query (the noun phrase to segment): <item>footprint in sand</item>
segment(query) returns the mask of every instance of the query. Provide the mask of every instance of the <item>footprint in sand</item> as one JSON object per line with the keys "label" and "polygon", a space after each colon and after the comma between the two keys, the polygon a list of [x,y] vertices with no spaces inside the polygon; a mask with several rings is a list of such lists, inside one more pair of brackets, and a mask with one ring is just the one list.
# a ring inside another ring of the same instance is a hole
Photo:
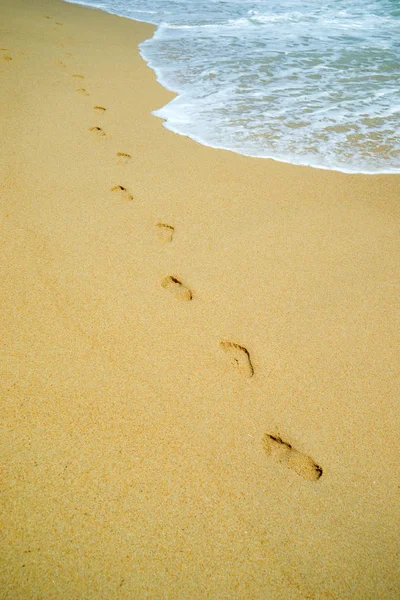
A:
{"label": "footprint in sand", "polygon": [[292,470],[305,479],[311,481],[316,481],[321,477],[323,472],[322,468],[315,463],[310,457],[294,449],[289,443],[285,442],[279,437],[270,435],[266,433],[264,436],[262,441],[264,450],[268,456],[270,456],[277,462],[283,464],[288,468]]}
{"label": "footprint in sand", "polygon": [[106,108],[100,105],[97,105],[93,107],[95,111],[99,114],[101,114],[105,112],[106,110]]}
{"label": "footprint in sand", "polygon": [[[2,55],[2,59],[7,61],[11,61],[12,59],[12,57],[10,55],[6,54],[4,55]],[[10,50],[7,48],[0,48],[0,51],[3,52],[7,52]]]}
{"label": "footprint in sand", "polygon": [[181,300],[188,301],[192,300],[192,294],[191,290],[184,285],[180,280],[173,276],[167,276],[161,281],[161,286],[169,291],[177,298]]}
{"label": "footprint in sand", "polygon": [[168,243],[172,241],[175,229],[173,226],[164,223],[158,222],[156,225],[158,238],[161,242]]}
{"label": "footprint in sand", "polygon": [[131,201],[132,199],[133,201],[133,197],[127,189],[123,186],[120,185],[116,185],[111,188],[111,191],[115,193],[119,193],[123,199]]}
{"label": "footprint in sand", "polygon": [[84,79],[84,76],[80,74],[73,74],[72,77],[80,79]]}
{"label": "footprint in sand", "polygon": [[101,137],[106,136],[106,134],[102,128],[98,126],[93,126],[88,129],[88,131],[93,132],[99,136]]}
{"label": "footprint in sand", "polygon": [[88,96],[89,95],[86,89],[84,88],[77,88],[76,91],[81,94],[84,95]]}
{"label": "footprint in sand", "polygon": [[118,164],[124,165],[128,163],[131,158],[131,155],[127,153],[119,152],[117,152],[116,155],[118,159]]}
{"label": "footprint in sand", "polygon": [[238,372],[245,376],[249,378],[253,376],[254,372],[250,357],[248,350],[244,347],[236,343],[228,341],[221,341],[220,344],[221,349],[227,354],[233,367],[238,370]]}

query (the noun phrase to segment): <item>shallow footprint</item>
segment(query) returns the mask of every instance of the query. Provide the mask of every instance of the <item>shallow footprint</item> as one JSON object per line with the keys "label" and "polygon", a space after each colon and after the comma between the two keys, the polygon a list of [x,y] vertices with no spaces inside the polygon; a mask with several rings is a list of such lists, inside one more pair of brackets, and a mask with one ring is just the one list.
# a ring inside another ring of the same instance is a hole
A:
{"label": "shallow footprint", "polygon": [[165,243],[168,243],[172,241],[175,229],[173,226],[163,223],[160,222],[156,224],[157,231],[157,235],[159,240]]}
{"label": "shallow footprint", "polygon": [[2,55],[2,59],[7,61],[11,61],[12,59],[12,57],[8,55],[4,55],[3,57]]}
{"label": "shallow footprint", "polygon": [[117,163],[123,165],[127,164],[130,159],[131,159],[131,155],[127,153],[119,152],[117,152],[116,155],[118,159]]}
{"label": "shallow footprint", "polygon": [[84,79],[84,76],[80,74],[73,74],[72,77],[80,79]]}
{"label": "shallow footprint", "polygon": [[323,472],[322,468],[315,463],[310,457],[294,449],[289,443],[285,442],[279,437],[270,435],[266,433],[263,438],[263,445],[264,451],[276,461],[284,465],[305,479],[311,481],[316,481],[321,477]]}
{"label": "shallow footprint", "polygon": [[254,372],[249,353],[246,348],[236,343],[227,341],[221,341],[220,346],[229,357],[233,366],[243,375],[249,378],[253,376]]}
{"label": "shallow footprint", "polygon": [[191,290],[184,285],[181,281],[173,276],[167,276],[162,280],[161,285],[165,289],[169,290],[175,297],[181,300],[189,301],[192,300],[192,294]]}
{"label": "shallow footprint", "polygon": [[106,109],[106,108],[102,106],[98,105],[97,105],[93,107],[96,112],[98,113],[102,113],[107,110]]}
{"label": "shallow footprint", "polygon": [[89,95],[86,89],[84,88],[77,88],[76,90],[77,92],[87,96]]}
{"label": "shallow footprint", "polygon": [[92,126],[94,127],[90,127],[88,130],[95,133],[100,136],[105,136],[106,134],[102,128],[98,126]]}
{"label": "shallow footprint", "polygon": [[129,200],[129,201],[133,200],[133,197],[125,187],[120,185],[116,185],[111,188],[112,193],[113,192],[118,192],[125,200]]}

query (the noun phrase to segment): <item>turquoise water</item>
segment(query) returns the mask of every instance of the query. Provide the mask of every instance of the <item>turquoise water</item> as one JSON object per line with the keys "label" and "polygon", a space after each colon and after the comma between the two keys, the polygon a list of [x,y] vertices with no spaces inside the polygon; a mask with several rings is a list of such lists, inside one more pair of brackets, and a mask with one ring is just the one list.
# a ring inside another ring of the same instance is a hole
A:
{"label": "turquoise water", "polygon": [[399,0],[193,0],[82,0],[77,3],[99,8],[106,11],[157,25],[155,36],[141,45],[140,52],[163,85],[178,94],[174,100],[154,114],[163,119],[164,126],[177,133],[184,134],[206,145],[232,150],[246,155],[271,158],[291,163],[358,173],[400,173],[400,4]]}

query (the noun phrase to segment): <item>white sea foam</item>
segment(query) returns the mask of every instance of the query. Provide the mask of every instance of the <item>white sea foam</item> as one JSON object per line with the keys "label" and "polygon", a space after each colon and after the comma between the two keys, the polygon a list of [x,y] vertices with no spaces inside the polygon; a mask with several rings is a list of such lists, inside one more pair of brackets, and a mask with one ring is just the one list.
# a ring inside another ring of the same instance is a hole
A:
{"label": "white sea foam", "polygon": [[170,0],[148,0],[145,9],[141,0],[78,0],[76,2],[158,25],[154,37],[141,45],[141,55],[154,70],[159,82],[179,95],[155,114],[164,120],[164,127],[210,146],[229,149],[246,155],[272,158],[283,161],[348,172],[383,173],[400,173],[400,9],[390,0],[339,0],[335,2],[307,0]]}

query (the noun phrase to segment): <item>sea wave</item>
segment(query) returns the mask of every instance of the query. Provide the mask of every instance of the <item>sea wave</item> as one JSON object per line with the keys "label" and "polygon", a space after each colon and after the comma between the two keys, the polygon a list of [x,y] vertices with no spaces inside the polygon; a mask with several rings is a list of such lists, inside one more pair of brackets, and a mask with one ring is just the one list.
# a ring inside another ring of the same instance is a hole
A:
{"label": "sea wave", "polygon": [[167,14],[163,0],[149,0],[145,11],[140,0],[86,0],[85,4],[158,25],[154,37],[141,45],[140,52],[163,85],[179,95],[155,114],[163,119],[165,127],[209,146],[228,149],[248,155],[350,172],[400,172],[400,142],[396,133],[399,129],[400,83],[400,24],[395,5],[388,0],[339,0],[335,3],[291,0],[246,0],[225,2],[208,0],[170,0]]}

